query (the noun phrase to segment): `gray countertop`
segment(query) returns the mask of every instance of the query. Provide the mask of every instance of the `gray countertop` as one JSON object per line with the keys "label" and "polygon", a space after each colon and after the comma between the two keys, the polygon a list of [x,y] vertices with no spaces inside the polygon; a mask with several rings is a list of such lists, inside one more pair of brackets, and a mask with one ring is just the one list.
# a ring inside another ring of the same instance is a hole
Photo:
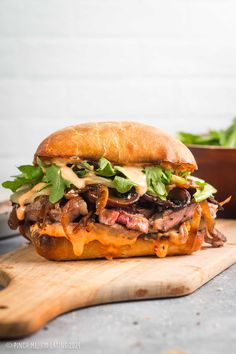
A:
{"label": "gray countertop", "polygon": [[[186,354],[215,353],[236,354],[236,264],[190,295],[177,298],[139,301],[99,305],[70,312],[59,317],[49,323],[42,329],[29,337],[20,340],[0,341],[0,351],[4,353],[14,353],[19,352],[30,353],[34,352],[41,353],[61,353],[66,351],[70,353],[77,352],[89,354],[136,353]],[[0,241],[0,250],[1,254],[15,249],[25,242],[22,236],[7,238]]]}

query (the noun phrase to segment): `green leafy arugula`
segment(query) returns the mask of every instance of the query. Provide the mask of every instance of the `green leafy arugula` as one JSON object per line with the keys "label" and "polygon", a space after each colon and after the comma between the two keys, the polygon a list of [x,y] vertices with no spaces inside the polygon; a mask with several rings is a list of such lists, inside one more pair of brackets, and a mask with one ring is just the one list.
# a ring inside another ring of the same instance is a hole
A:
{"label": "green leafy arugula", "polygon": [[200,187],[193,195],[194,198],[197,203],[198,201],[198,203],[210,197],[215,193],[218,191],[211,185],[204,181],[196,181],[196,184]]}
{"label": "green leafy arugula", "polygon": [[[113,167],[112,165],[106,158],[102,157],[99,161],[98,164],[99,168],[96,170],[96,174],[100,175],[101,176],[111,178],[109,177],[114,177],[113,181],[112,182],[113,187],[120,193],[122,194],[127,193],[134,185],[135,187],[135,183],[133,182],[124,175],[124,173],[120,167],[118,166]],[[118,175],[122,173],[122,176]]]}
{"label": "green leafy arugula", "polygon": [[[15,194],[23,192],[21,187],[24,187],[24,191],[32,188],[32,187],[40,182],[45,182],[44,184],[37,192],[41,191],[45,188],[50,187],[50,192],[49,199],[51,203],[55,203],[62,199],[65,193],[65,189],[70,187],[71,183],[62,177],[60,167],[53,164],[49,166],[43,166],[40,160],[36,166],[30,165],[24,165],[17,167],[21,173],[15,177],[13,181],[7,181],[3,183],[3,187],[11,189]],[[126,193],[136,185],[133,181],[126,177],[123,170],[118,166],[113,167],[111,163],[103,157],[99,160],[98,168],[95,172],[93,165],[86,163],[79,164],[76,168],[76,172],[79,177],[84,177],[89,171],[94,171],[97,176],[98,175],[110,179],[112,187],[122,194]],[[143,172],[145,173],[148,187],[148,193],[158,197],[163,200],[165,200],[168,193],[166,187],[174,177],[171,170],[161,168],[160,166],[145,167]],[[195,182],[199,187],[195,193],[194,196],[196,202],[200,202],[206,199],[216,192],[216,189],[208,183],[199,180]],[[186,176],[184,172],[182,176]]]}
{"label": "green leafy arugula", "polygon": [[74,172],[76,173],[78,177],[82,178],[83,177],[89,172],[93,171],[94,167],[94,166],[89,164],[89,163],[85,161],[83,162],[82,162],[76,165],[76,168]]}
{"label": "green leafy arugula", "polygon": [[211,145],[219,146],[232,147],[236,147],[236,119],[235,117],[232,123],[227,129],[218,131],[216,130],[211,130],[206,134],[199,135],[183,132],[178,132],[177,135],[180,140],[185,144]]}
{"label": "green leafy arugula", "polygon": [[45,173],[43,173],[42,166],[24,165],[18,167],[19,171],[21,171],[21,175],[12,176],[16,178],[12,181],[7,181],[1,184],[3,187],[12,190],[15,194],[20,188],[24,186],[28,189],[32,188],[35,185],[42,181],[46,184],[40,188],[35,192],[39,192],[47,187],[51,187],[51,192],[49,198],[49,202],[55,203],[63,197],[65,189],[70,186],[70,182],[63,179],[61,175],[60,168],[55,165],[51,165],[48,167],[44,167]]}
{"label": "green leafy arugula", "polygon": [[46,167],[46,172],[44,178],[43,176],[43,181],[46,182],[46,187],[51,186],[51,192],[49,196],[49,200],[51,203],[55,203],[59,201],[64,195],[64,192],[66,188],[70,186],[70,182],[62,178],[60,168],[55,165],[51,165],[48,167]]}
{"label": "green leafy arugula", "polygon": [[145,171],[147,181],[148,191],[151,195],[158,196],[160,199],[165,200],[167,196],[166,184],[169,184],[171,180],[172,174],[173,173],[169,170],[165,170],[163,169],[159,166],[154,166],[150,167],[145,167],[144,171]]}
{"label": "green leafy arugula", "polygon": [[25,185],[29,185],[33,187],[35,185],[41,181],[43,176],[43,172],[41,167],[39,166],[27,165],[23,165],[18,167],[18,170],[22,173],[16,176],[11,176],[15,178],[13,181],[6,181],[2,183],[2,187],[9,189],[13,192],[15,192],[21,187]]}
{"label": "green leafy arugula", "polygon": [[99,168],[96,170],[96,174],[97,174],[104,177],[111,177],[115,175],[116,173],[116,172],[112,165],[106,158],[102,157],[99,161],[98,164]]}
{"label": "green leafy arugula", "polygon": [[114,187],[118,192],[123,194],[128,192],[134,185],[135,187],[135,183],[134,183],[130,180],[129,179],[118,176],[115,176],[114,180],[113,178],[113,185]]}

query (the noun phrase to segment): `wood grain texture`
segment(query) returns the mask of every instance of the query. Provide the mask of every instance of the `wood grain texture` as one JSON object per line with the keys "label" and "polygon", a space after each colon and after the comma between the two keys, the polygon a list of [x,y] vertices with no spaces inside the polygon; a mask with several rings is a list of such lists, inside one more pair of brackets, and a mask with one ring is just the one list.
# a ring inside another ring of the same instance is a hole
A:
{"label": "wood grain texture", "polygon": [[0,338],[11,338],[24,336],[34,332],[61,313],[74,309],[97,304],[120,301],[179,296],[189,294],[198,288],[231,265],[236,261],[236,220],[222,220],[218,222],[220,229],[228,236],[228,242],[223,248],[215,249],[205,246],[200,252],[187,256],[168,257],[164,259],[159,259],[155,257],[144,257],[128,259],[85,261],[57,262],[48,261],[36,254],[34,248],[30,245],[16,251],[0,257],[0,284],[6,288],[0,292]]}

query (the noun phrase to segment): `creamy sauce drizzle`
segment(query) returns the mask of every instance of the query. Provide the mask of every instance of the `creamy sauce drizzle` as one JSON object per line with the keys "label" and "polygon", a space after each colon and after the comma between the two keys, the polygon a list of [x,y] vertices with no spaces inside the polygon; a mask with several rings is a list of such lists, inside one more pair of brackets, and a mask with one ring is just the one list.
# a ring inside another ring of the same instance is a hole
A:
{"label": "creamy sauce drizzle", "polygon": [[35,192],[44,186],[46,184],[43,182],[41,182],[36,185],[30,190],[23,194],[19,197],[18,202],[19,206],[16,211],[17,217],[20,221],[24,220],[25,216],[25,206],[26,202],[32,198]]}

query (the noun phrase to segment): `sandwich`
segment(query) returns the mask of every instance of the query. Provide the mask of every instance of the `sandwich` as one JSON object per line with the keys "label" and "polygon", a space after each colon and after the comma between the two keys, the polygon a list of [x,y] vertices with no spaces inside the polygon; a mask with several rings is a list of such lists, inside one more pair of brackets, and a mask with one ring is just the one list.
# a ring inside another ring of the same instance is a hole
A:
{"label": "sandwich", "polygon": [[36,151],[32,165],[25,165],[18,167],[21,173],[12,180],[4,182],[3,186],[12,190],[11,200],[13,207],[9,219],[10,229],[19,229],[20,233],[31,241],[40,255],[52,261],[103,258],[110,259],[114,258],[153,255],[159,257],[190,254],[199,250],[205,241],[215,247],[222,247],[227,238],[215,227],[216,214],[228,200],[220,203],[214,198],[215,188],[204,180],[191,176],[197,168],[196,161],[188,148],[178,140],[155,127],[131,122],[102,122],[72,126],[55,132],[42,141]]}

